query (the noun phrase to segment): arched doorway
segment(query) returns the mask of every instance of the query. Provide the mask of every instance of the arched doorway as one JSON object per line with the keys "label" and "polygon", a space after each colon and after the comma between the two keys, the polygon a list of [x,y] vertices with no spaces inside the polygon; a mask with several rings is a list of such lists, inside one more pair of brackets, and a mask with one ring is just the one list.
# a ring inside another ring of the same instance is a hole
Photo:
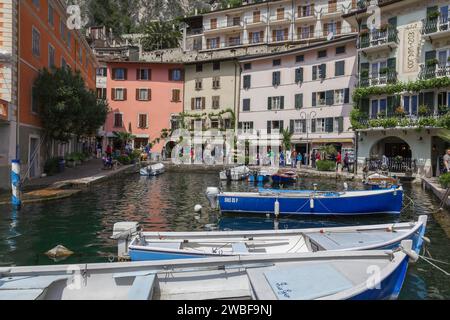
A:
{"label": "arched doorway", "polygon": [[165,159],[170,159],[172,156],[172,151],[173,149],[176,145],[177,144],[173,141],[169,141],[165,146]]}
{"label": "arched doorway", "polygon": [[412,173],[416,171],[416,162],[412,157],[412,151],[410,145],[402,139],[394,136],[390,136],[380,140],[373,145],[370,152],[370,158],[367,160],[370,171],[387,171],[397,173]]}

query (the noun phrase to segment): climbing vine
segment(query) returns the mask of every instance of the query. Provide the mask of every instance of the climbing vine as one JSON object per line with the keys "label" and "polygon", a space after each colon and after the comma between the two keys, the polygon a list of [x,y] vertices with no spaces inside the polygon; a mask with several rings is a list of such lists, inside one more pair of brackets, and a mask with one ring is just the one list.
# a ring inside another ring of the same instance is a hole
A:
{"label": "climbing vine", "polygon": [[[181,123],[184,128],[185,124],[185,119],[187,118],[200,119],[204,119],[209,118],[211,121],[213,118],[217,118],[221,120],[222,120],[224,114],[229,114],[231,118],[230,118],[233,129],[235,126],[236,116],[234,111],[230,108],[226,109],[216,113],[213,112],[209,113],[189,113],[183,112],[179,114],[179,115],[181,119]],[[211,128],[206,128],[206,130],[207,130]]]}

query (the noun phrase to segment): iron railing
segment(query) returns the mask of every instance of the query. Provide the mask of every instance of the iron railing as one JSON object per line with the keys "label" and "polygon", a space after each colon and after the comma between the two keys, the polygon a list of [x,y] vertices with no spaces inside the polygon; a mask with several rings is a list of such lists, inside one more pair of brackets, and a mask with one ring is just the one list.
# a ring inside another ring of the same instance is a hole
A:
{"label": "iron railing", "polygon": [[392,84],[397,82],[397,72],[395,71],[388,71],[384,73],[374,74],[370,74],[369,76],[365,76],[361,75],[359,81],[359,85],[360,87],[364,87],[380,85]]}
{"label": "iron railing", "polygon": [[360,49],[377,47],[389,43],[398,43],[399,41],[398,32],[397,28],[389,27],[385,29],[374,30],[362,35],[360,35],[359,40],[359,47]]}
{"label": "iron railing", "polygon": [[423,26],[422,30],[422,34],[424,35],[428,35],[433,33],[445,31],[449,31],[450,29],[450,19],[447,18],[449,17],[440,16],[439,17],[428,19],[430,18],[424,19],[422,21]]}
{"label": "iron railing", "polygon": [[387,157],[383,159],[366,159],[366,165],[370,171],[387,171],[395,173],[417,173],[417,161],[411,158],[395,157]]}

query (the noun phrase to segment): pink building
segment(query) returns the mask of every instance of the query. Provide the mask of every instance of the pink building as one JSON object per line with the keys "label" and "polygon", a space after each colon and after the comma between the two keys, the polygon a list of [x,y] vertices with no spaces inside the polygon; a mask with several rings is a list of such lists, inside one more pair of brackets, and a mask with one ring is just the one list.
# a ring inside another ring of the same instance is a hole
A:
{"label": "pink building", "polygon": [[172,129],[179,113],[183,111],[183,65],[172,64],[134,62],[107,62],[107,97],[111,110],[105,125],[103,135],[105,137],[104,144],[112,144],[113,132],[130,132],[137,138],[133,141],[135,149],[153,142],[152,152],[160,152],[164,146],[164,141],[155,142],[161,135],[163,129]]}

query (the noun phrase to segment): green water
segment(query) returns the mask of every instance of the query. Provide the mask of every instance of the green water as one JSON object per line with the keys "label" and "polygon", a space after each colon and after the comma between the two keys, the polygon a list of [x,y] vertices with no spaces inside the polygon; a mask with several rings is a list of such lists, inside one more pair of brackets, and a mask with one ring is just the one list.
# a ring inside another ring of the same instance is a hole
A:
{"label": "green water", "polygon": [[[134,176],[105,183],[73,197],[59,201],[25,206],[21,211],[17,212],[6,206],[0,206],[0,266],[19,265],[51,264],[55,263],[43,254],[60,243],[74,251],[75,255],[59,263],[74,263],[105,262],[116,254],[116,242],[110,239],[114,223],[121,221],[138,221],[147,231],[192,231],[214,229],[248,230],[253,229],[274,229],[274,219],[258,216],[245,217],[229,216],[222,216],[215,211],[208,209],[208,203],[203,194],[207,186],[219,186],[218,174],[185,174],[167,173],[159,177],[149,179]],[[295,228],[385,223],[414,220],[421,214],[430,215],[427,235],[433,242],[427,247],[434,258],[450,262],[450,241],[441,224],[450,221],[450,212],[433,214],[438,208],[439,202],[432,194],[424,191],[417,185],[405,185],[405,193],[414,200],[414,207],[408,207],[400,217],[386,216],[339,218],[280,218],[278,228]],[[450,299],[450,278],[422,261],[410,267],[400,299]],[[331,179],[303,179],[294,187],[311,188],[314,183],[318,184],[320,189],[339,190],[343,188],[342,183]],[[222,184],[224,190],[247,191],[256,187],[247,183]],[[198,216],[193,209],[196,204],[201,204],[205,209]],[[361,188],[361,184],[350,184],[350,188]],[[442,265],[450,272],[450,266]]]}

